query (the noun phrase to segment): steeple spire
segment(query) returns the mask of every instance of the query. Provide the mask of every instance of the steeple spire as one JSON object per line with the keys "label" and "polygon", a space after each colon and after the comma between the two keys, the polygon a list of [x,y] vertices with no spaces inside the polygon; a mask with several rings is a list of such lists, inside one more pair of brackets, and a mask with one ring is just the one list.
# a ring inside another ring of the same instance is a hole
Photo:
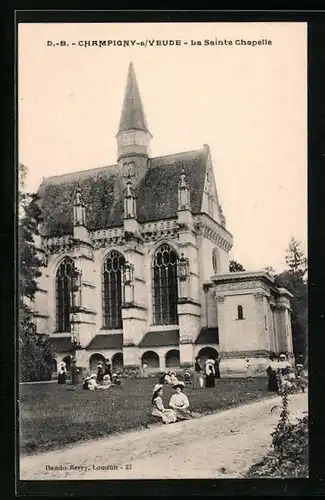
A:
{"label": "steeple spire", "polygon": [[134,67],[132,62],[130,62],[128,70],[126,87],[124,97],[122,112],[119,125],[118,133],[130,130],[141,130],[149,133],[149,131],[145,115],[136,77]]}

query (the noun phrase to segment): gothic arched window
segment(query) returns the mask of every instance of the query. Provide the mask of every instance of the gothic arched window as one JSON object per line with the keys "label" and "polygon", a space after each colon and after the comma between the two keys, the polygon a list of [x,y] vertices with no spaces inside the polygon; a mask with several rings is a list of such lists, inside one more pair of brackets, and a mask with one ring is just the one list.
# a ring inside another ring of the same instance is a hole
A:
{"label": "gothic arched window", "polygon": [[152,271],[153,295],[153,323],[158,325],[167,324],[178,324],[178,319],[177,309],[178,297],[177,268],[177,260],[178,260],[176,252],[166,244],[163,244],[156,252],[153,259]]}
{"label": "gothic arched window", "polygon": [[71,332],[70,315],[70,309],[72,297],[72,279],[74,267],[74,263],[72,259],[68,257],[66,257],[59,266],[56,275],[56,332]]}
{"label": "gothic arched window", "polygon": [[110,252],[104,263],[102,274],[103,296],[103,327],[108,329],[121,328],[122,326],[122,273],[125,262],[125,258],[119,252],[115,251]]}

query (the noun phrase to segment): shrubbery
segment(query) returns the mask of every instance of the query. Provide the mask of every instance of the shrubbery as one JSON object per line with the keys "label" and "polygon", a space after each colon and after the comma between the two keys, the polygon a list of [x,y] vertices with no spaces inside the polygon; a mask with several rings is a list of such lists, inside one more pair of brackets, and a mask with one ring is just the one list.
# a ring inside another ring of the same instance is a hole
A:
{"label": "shrubbery", "polygon": [[247,473],[247,478],[260,477],[298,478],[304,478],[308,477],[308,414],[299,418],[294,422],[290,421],[288,409],[288,396],[286,390],[282,394],[282,410],[280,419],[274,431],[271,435],[273,449],[264,457],[262,461],[252,466]]}
{"label": "shrubbery", "polygon": [[119,377],[127,379],[127,378],[134,379],[142,378],[143,375],[142,374],[141,370],[138,368],[119,368],[114,371]]}

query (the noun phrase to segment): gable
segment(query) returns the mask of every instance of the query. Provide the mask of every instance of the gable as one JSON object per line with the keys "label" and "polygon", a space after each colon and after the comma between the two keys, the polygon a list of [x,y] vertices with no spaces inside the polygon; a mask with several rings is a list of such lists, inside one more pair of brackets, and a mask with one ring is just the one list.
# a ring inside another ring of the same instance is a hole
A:
{"label": "gable", "polygon": [[[88,229],[93,230],[122,226],[124,205],[122,170],[116,165],[49,178],[43,181],[38,192],[43,219],[41,230],[42,236],[62,236],[68,234],[73,234],[73,203],[74,195],[78,186],[80,187],[83,201],[86,207],[86,217]],[[137,200],[137,215],[139,222],[162,220],[177,217],[178,201],[178,183],[183,168],[191,189],[191,206],[193,213],[199,213],[201,209],[204,184],[206,171],[207,157],[206,151],[202,149],[150,159],[148,171],[134,190]]]}
{"label": "gable", "polygon": [[[204,186],[202,199],[201,212],[204,212],[211,216],[215,221],[222,225],[223,225],[223,216],[220,205],[219,200],[216,184],[214,171],[210,151],[208,152],[207,159],[207,163],[205,177],[204,182]],[[213,212],[211,212],[211,201],[209,204],[209,197],[212,201],[212,208]]]}

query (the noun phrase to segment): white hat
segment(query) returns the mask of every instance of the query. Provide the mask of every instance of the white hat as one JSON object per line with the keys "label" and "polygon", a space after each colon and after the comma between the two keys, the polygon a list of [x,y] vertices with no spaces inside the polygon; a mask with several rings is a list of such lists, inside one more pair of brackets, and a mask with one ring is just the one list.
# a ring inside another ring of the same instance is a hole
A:
{"label": "white hat", "polygon": [[152,392],[154,393],[158,391],[162,388],[163,388],[163,385],[161,384],[156,384],[154,387]]}
{"label": "white hat", "polygon": [[86,376],[84,380],[86,381],[90,379],[91,377],[90,376]]}
{"label": "white hat", "polygon": [[91,373],[90,378],[97,378],[97,375],[96,374],[92,374]]}
{"label": "white hat", "polygon": [[287,358],[286,354],[282,353],[279,355],[280,360],[282,358],[287,359]]}
{"label": "white hat", "polygon": [[183,381],[178,381],[174,383],[173,384],[173,388],[181,387],[185,387],[185,385]]}

